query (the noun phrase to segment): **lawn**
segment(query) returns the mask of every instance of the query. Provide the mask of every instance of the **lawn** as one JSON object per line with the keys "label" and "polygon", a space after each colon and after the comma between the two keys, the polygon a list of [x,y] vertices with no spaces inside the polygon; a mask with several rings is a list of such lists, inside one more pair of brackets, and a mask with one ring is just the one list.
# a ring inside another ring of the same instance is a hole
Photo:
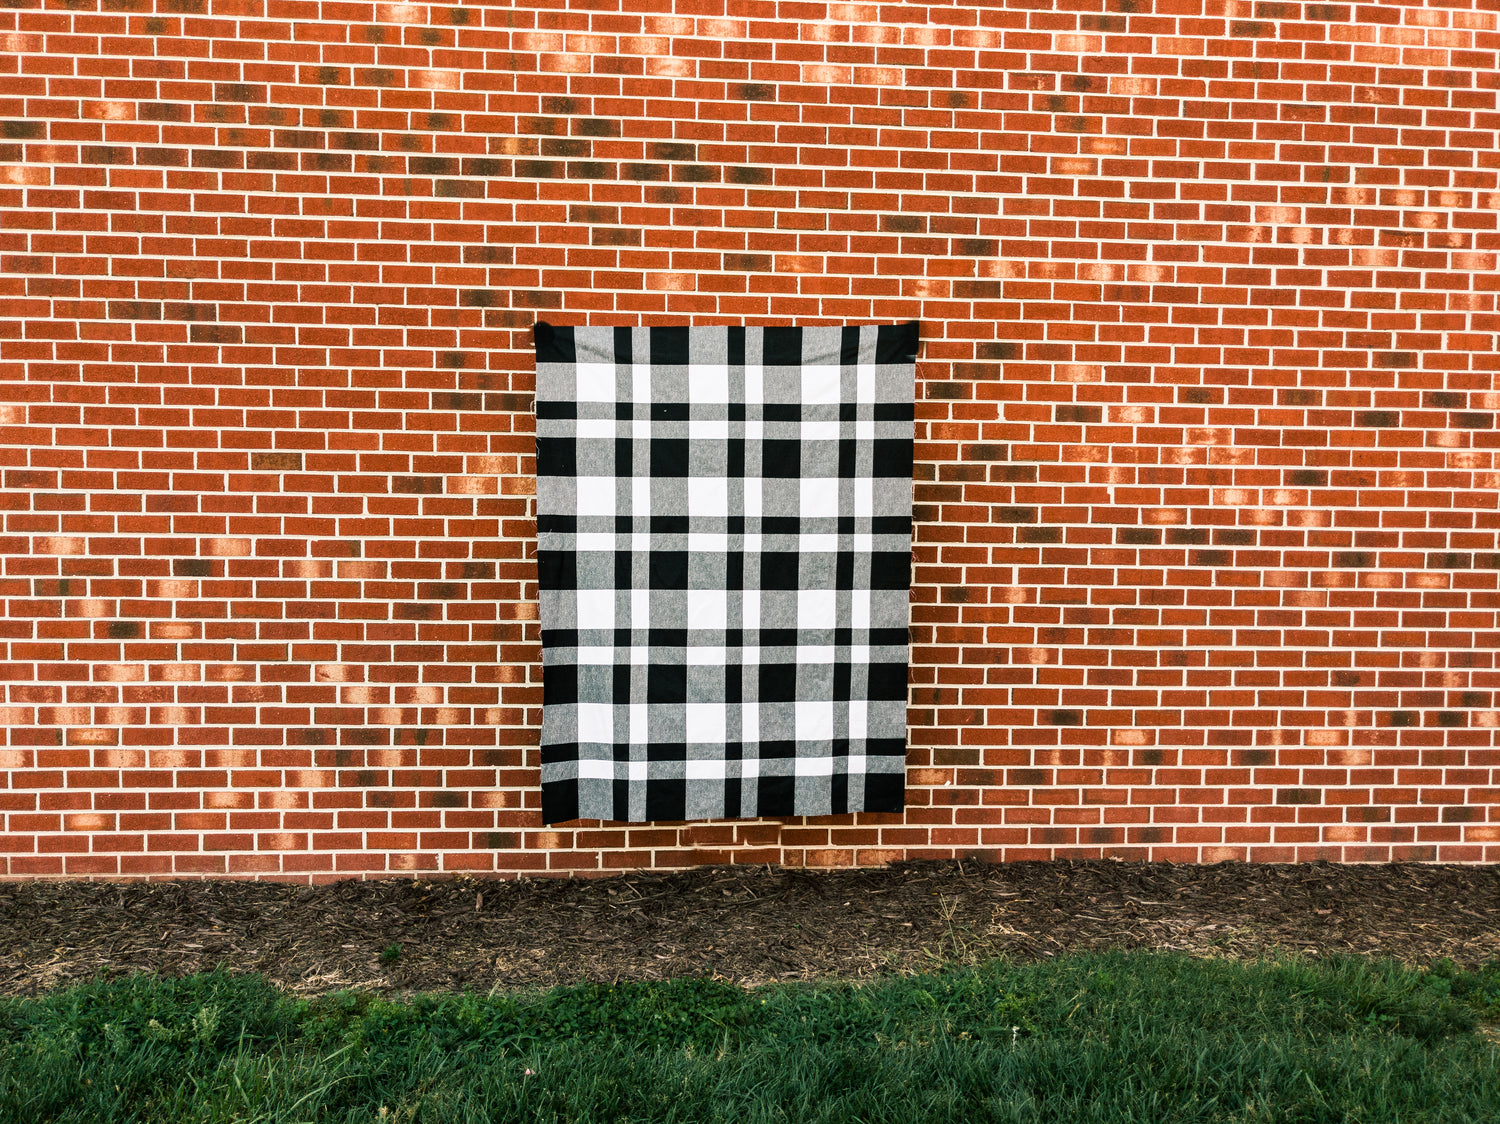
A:
{"label": "lawn", "polygon": [[703,979],[657,983],[593,984],[518,995],[432,995],[395,1003],[348,992],[304,1000],[277,991],[258,976],[220,972],[183,979],[139,977],[95,982],[37,998],[0,1000],[0,1121],[35,1124],[129,1121],[245,1124],[538,1121],[828,1121],[1331,1122],[1500,1121],[1500,1047],[1483,1020],[1500,1017],[1500,966],[1468,973],[1441,961],[1425,971],[1362,959],[1238,962],[1147,952],[1074,955],[1036,964],[992,963],[859,984],[780,984],[748,991]]}

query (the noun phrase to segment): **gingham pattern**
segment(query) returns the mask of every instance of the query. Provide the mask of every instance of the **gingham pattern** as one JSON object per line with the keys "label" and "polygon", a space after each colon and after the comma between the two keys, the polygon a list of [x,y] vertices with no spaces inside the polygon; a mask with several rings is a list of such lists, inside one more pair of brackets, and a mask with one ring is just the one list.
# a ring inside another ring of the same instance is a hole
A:
{"label": "gingham pattern", "polygon": [[549,823],[585,818],[633,822],[900,810],[903,806],[907,681],[914,369],[918,324],[841,328],[598,328],[537,326],[538,533],[544,688],[542,747],[543,819]]}

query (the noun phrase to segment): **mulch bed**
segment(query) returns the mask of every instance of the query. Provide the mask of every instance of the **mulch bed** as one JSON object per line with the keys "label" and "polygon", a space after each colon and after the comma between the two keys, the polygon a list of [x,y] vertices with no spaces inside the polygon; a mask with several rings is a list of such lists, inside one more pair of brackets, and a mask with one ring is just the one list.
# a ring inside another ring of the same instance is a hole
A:
{"label": "mulch bed", "polygon": [[[1422,964],[1443,956],[1467,967],[1500,958],[1500,866],[1379,865],[1375,866],[1044,862],[997,865],[945,862],[822,872],[766,867],[719,867],[598,879],[353,881],[313,886],[238,881],[0,883],[0,995],[34,994],[93,977],[141,971],[180,976],[222,966],[255,972],[301,995],[356,988],[394,995],[417,991],[513,989],[600,980],[710,976],[749,985],[773,980],[870,977],[1001,955],[1029,961],[1075,950],[1151,948],[1241,959],[1282,951],[1316,955],[1358,952]],[[381,951],[400,944],[400,957],[383,962]]]}

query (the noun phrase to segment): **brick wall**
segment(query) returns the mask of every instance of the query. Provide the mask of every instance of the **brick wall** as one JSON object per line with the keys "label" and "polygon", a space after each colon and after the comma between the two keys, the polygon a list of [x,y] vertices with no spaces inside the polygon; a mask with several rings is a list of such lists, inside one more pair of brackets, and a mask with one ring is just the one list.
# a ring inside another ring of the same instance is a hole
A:
{"label": "brick wall", "polygon": [[[935,856],[1500,861],[1497,483],[1497,13],[1491,0],[1343,4],[1269,0],[1001,0],[924,5],[714,0],[401,4],[307,0],[6,0],[0,8],[0,406],[3,875],[348,877],[386,873],[586,871],[727,861],[836,865]],[[901,816],[541,829],[530,326],[539,315],[560,324],[921,322],[908,811]]]}

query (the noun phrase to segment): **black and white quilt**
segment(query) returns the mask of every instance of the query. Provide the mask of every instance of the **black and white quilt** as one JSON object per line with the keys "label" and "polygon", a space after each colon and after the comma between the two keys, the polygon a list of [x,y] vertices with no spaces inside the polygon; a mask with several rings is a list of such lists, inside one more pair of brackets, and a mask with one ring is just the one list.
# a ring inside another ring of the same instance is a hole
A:
{"label": "black and white quilt", "polygon": [[904,793],[916,323],[860,327],[536,327],[538,535],[543,666],[542,805],[547,824],[581,818],[634,822],[901,810]]}

